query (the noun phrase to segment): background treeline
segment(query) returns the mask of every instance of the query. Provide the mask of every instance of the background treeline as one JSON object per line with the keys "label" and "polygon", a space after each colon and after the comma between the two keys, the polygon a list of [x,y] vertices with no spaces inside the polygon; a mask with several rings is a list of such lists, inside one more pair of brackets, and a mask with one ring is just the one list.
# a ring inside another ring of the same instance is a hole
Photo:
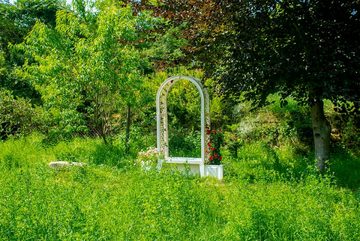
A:
{"label": "background treeline", "polygon": [[[358,54],[355,37],[349,38],[348,33],[357,34],[356,26],[359,22],[358,3],[344,4],[334,2],[327,7],[318,1],[307,2],[273,3],[262,1],[254,3],[246,2],[236,5],[236,1],[207,1],[203,2],[181,1],[73,1],[70,7],[63,1],[17,1],[12,4],[6,1],[1,3],[0,96],[0,138],[5,140],[12,136],[23,136],[35,131],[45,134],[48,143],[80,136],[99,136],[107,145],[120,140],[126,151],[134,154],[145,147],[135,142],[145,136],[151,139],[155,132],[155,94],[160,83],[169,76],[178,74],[194,76],[201,79],[211,94],[212,127],[225,130],[226,146],[231,156],[237,158],[239,150],[244,144],[260,140],[272,149],[288,144],[293,146],[303,155],[310,157],[314,152],[320,169],[324,169],[324,162],[329,160],[331,145],[358,154],[359,139],[358,96]],[[174,155],[188,154],[197,155],[199,151],[199,102],[195,88],[185,83],[174,87],[169,99],[169,116],[172,130],[170,140]],[[297,32],[292,32],[293,27],[285,25],[292,19]],[[322,47],[322,42],[337,48],[335,52],[329,47]],[[341,8],[337,13],[332,10],[338,3]],[[342,24],[346,24],[347,30],[338,31]],[[310,27],[304,27],[308,20],[312,20]],[[324,16],[327,9],[332,13]],[[340,21],[338,25],[329,23]]]}

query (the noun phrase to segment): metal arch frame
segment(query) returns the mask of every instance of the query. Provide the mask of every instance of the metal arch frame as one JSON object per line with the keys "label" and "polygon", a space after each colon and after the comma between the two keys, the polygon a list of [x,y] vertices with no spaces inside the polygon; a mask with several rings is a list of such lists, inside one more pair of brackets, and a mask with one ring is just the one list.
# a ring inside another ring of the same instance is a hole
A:
{"label": "metal arch frame", "polygon": [[[195,78],[187,76],[175,76],[168,78],[163,82],[158,90],[156,98],[157,124],[157,149],[159,156],[158,167],[161,168],[163,161],[172,163],[172,160],[176,159],[176,163],[181,163],[198,164],[199,166],[201,176],[205,176],[205,170],[204,168],[205,162],[208,158],[209,152],[208,148],[206,144],[209,140],[209,137],[206,131],[207,128],[210,128],[209,99],[208,93],[199,80]],[[167,101],[168,95],[173,85],[180,80],[187,80],[194,84],[198,91],[200,95],[201,101],[201,158],[191,158],[181,157],[173,158],[169,157],[168,136],[168,124],[167,105]],[[160,154],[164,155],[164,159],[160,158]],[[191,162],[188,160],[190,159],[194,160]]]}

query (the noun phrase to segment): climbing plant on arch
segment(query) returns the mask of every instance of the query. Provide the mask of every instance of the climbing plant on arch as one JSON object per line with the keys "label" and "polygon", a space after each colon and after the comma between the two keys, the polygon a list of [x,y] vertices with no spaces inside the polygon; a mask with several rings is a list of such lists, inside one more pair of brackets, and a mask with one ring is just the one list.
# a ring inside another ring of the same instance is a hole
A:
{"label": "climbing plant on arch", "polygon": [[[209,152],[207,144],[209,141],[209,136],[206,130],[210,129],[210,117],[209,98],[207,90],[204,88],[199,80],[195,78],[186,76],[174,76],[167,79],[163,82],[158,90],[156,99],[157,113],[157,150],[159,154],[159,158],[158,165],[161,169],[163,163],[183,164],[198,165],[200,177],[206,175],[205,165],[208,159]],[[200,120],[201,118],[201,158],[191,157],[169,157],[169,142],[168,138],[169,134],[168,124],[167,99],[173,85],[180,80],[186,80],[192,83],[197,89],[199,93],[201,101]]]}

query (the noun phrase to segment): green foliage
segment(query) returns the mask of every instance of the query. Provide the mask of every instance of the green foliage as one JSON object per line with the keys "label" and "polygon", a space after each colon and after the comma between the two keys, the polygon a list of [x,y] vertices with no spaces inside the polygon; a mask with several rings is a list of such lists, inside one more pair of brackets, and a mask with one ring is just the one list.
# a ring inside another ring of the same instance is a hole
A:
{"label": "green foliage", "polygon": [[[161,63],[165,60],[170,62],[183,56],[180,48],[184,43],[176,30],[171,28],[162,18],[152,16],[151,12],[137,10],[133,4],[125,4],[112,1],[99,1],[95,3],[79,1],[74,1],[72,10],[61,10],[56,12],[56,23],[53,28],[40,21],[36,23],[23,43],[12,46],[13,52],[22,53],[24,64],[13,71],[13,76],[25,83],[30,83],[41,98],[41,103],[49,114],[49,138],[66,137],[77,135],[90,135],[101,136],[106,143],[115,132],[119,132],[124,126],[129,127],[133,119],[138,120],[145,117],[137,114],[148,104],[148,87],[152,89],[157,82],[144,83],[145,76],[153,71],[153,67]],[[122,125],[123,113],[129,108],[134,114],[129,117],[126,124]],[[127,127],[127,137],[130,132]]]}
{"label": "green foliage", "polygon": [[[359,96],[359,45],[360,32],[358,31],[360,6],[359,2],[354,0],[344,3],[340,1],[334,1],[327,3],[320,1],[249,1],[225,0],[220,4],[216,1],[199,2],[171,0],[166,2],[163,13],[176,23],[183,22],[190,23],[187,38],[193,41],[191,48],[195,49],[190,56],[196,55],[195,59],[203,59],[201,65],[205,67],[207,74],[215,78],[228,97],[243,96],[252,101],[255,106],[265,106],[268,95],[278,93],[284,105],[288,96],[312,107],[315,155],[319,169],[322,172],[325,166],[324,162],[329,159],[330,143],[328,123],[323,113],[322,99],[328,99],[352,113],[360,113]],[[170,14],[178,11],[183,14]]]}
{"label": "green foliage", "polygon": [[[56,145],[50,146],[42,144],[43,136],[33,135],[29,137],[0,143],[0,205],[0,239],[8,240],[17,239],[51,239],[97,240],[108,239],[141,240],[163,239],[181,240],[355,240],[360,234],[360,218],[359,199],[356,193],[337,187],[329,176],[321,177],[311,172],[305,173],[301,179],[292,179],[278,174],[270,165],[265,168],[257,164],[255,158],[262,162],[271,161],[272,157],[260,156],[267,148],[259,144],[242,148],[241,156],[247,154],[247,158],[238,161],[227,158],[225,164],[225,180],[220,182],[213,179],[194,177],[170,171],[156,171],[142,172],[129,166],[126,171],[106,165],[93,165],[91,160],[102,155],[110,160],[119,153],[117,149],[105,149],[96,154],[101,141],[97,139],[75,139],[70,142],[60,142]],[[47,166],[48,162],[61,157],[69,161],[82,161],[91,164],[83,168],[75,167],[53,170]],[[237,177],[228,175],[233,164],[237,165]],[[289,172],[294,169],[289,165]]]}
{"label": "green foliage", "polygon": [[184,128],[192,130],[200,130],[200,96],[197,89],[191,82],[187,81],[182,81],[180,80],[174,84],[168,96],[168,113],[169,123],[172,128],[184,127]]}
{"label": "green foliage", "polygon": [[[329,101],[324,103],[325,114],[328,118],[332,128],[331,133],[331,137],[333,145],[340,146],[349,150],[358,156],[359,152],[358,146],[360,146],[360,126],[359,115],[354,114],[344,109],[339,108]],[[349,106],[350,109],[354,107],[350,102],[345,103]]]}
{"label": "green foliage", "polygon": [[26,100],[22,98],[14,98],[10,92],[5,90],[0,90],[0,139],[6,139],[10,136],[14,136],[25,135],[30,133],[35,130],[42,130],[44,126],[44,121],[41,119],[45,117],[43,111],[39,108],[33,108],[31,104]]}
{"label": "green foliage", "polygon": [[[281,107],[280,97],[276,95],[272,95],[267,99],[270,103],[268,106],[251,111],[251,102],[244,102],[235,107],[235,114],[239,116],[240,122],[228,126],[225,130],[226,154],[232,161],[228,163],[228,170],[227,175],[246,180],[258,180],[264,178],[276,179],[283,178],[291,180],[298,180],[310,174],[314,174],[313,165],[312,151],[309,147],[312,143],[312,138],[311,123],[308,117],[308,109],[289,97],[287,100],[288,104],[284,107]],[[325,113],[329,120],[333,128],[332,137],[332,154],[327,172],[339,186],[345,187],[354,190],[358,189],[359,177],[359,156],[356,148],[345,143],[356,135],[356,128],[353,127],[351,132],[338,131],[345,129],[340,126],[345,125],[344,121],[347,116],[334,111],[334,105],[329,102],[325,102]],[[347,123],[352,126],[352,121]]]}
{"label": "green foliage", "polygon": [[225,133],[225,139],[228,149],[231,150],[233,158],[237,156],[237,149],[246,144],[260,141],[273,148],[280,148],[287,145],[294,146],[298,153],[306,156],[312,150],[309,148],[312,144],[312,131],[311,122],[308,114],[309,110],[291,98],[285,100],[289,103],[284,107],[281,106],[280,96],[276,95],[271,95],[268,99],[270,104],[265,107],[254,110],[252,110],[252,102],[243,102],[234,108],[234,114],[241,120],[228,126]]}
{"label": "green foliage", "polygon": [[142,81],[144,70],[148,65],[146,53],[141,49],[145,48],[141,43],[144,32],[154,28],[153,19],[146,13],[135,17],[130,6],[123,7],[113,3],[107,3],[102,6],[94,21],[87,22],[80,16],[68,11],[57,11],[56,28],[50,28],[38,21],[24,43],[15,47],[25,52],[26,59],[25,66],[17,71],[17,75],[25,79],[29,79],[41,95],[45,107],[51,114],[54,121],[51,131],[61,135],[91,132],[104,138],[113,132],[117,120],[112,117],[119,113],[123,104],[135,105]]}
{"label": "green foliage", "polygon": [[174,66],[174,62],[175,63],[182,59],[186,57],[183,51],[182,52],[182,47],[186,46],[187,42],[181,34],[181,29],[185,28],[182,24],[176,27],[170,27],[167,23],[164,27],[164,29],[168,29],[167,31],[158,33],[157,37],[158,41],[154,45],[149,51],[149,53],[152,59],[157,65],[157,69],[164,70],[168,70],[169,67]]}
{"label": "green foliage", "polygon": [[186,129],[182,128],[175,128],[171,130],[169,137],[169,151],[170,156],[179,157],[183,156],[188,157],[200,157],[201,155],[201,136],[199,131],[190,132]]}
{"label": "green foliage", "polygon": [[253,2],[249,1],[240,2],[228,0],[221,7],[223,11],[223,16],[220,20],[224,26],[216,35],[211,50],[219,53],[220,60],[215,60],[220,66],[215,69],[210,64],[209,71],[217,71],[221,76],[221,81],[227,91],[239,95],[246,91],[246,96],[259,104],[264,104],[267,96],[272,93],[280,92],[283,99],[289,96],[305,102],[317,98],[325,98],[336,102],[346,100],[354,102],[358,111],[359,107],[357,103],[360,94],[355,90],[359,88],[358,80],[359,58],[357,54],[360,50],[357,39],[360,33],[358,29],[360,4],[356,1],[349,1],[345,4],[339,1],[335,1],[327,4],[320,1],[291,1],[282,2],[260,1]]}
{"label": "green foliage", "polygon": [[169,146],[170,156],[186,156],[197,157],[201,155],[200,114],[200,97],[197,89],[190,81],[181,81],[175,83],[170,92],[168,98],[168,110],[169,132]]}
{"label": "green foliage", "polygon": [[14,51],[11,46],[14,44],[21,43],[37,21],[41,22],[49,26],[55,26],[56,11],[64,8],[63,1],[61,0],[45,0],[41,1],[35,0],[17,0],[10,4],[9,2],[5,1],[0,2],[0,57],[0,79],[1,77],[0,87],[11,90],[14,96],[30,99],[32,103],[39,103],[40,98],[39,95],[29,81],[26,79],[19,78],[13,71],[24,62],[23,51]]}

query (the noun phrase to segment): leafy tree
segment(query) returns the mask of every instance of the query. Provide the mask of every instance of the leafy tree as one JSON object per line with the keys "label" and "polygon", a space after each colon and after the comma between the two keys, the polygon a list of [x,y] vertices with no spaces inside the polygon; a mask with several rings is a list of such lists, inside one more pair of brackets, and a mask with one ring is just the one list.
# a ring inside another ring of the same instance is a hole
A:
{"label": "leafy tree", "polygon": [[[322,172],[325,167],[325,161],[329,159],[330,145],[330,127],[323,110],[323,99],[331,99],[335,104],[346,106],[355,113],[359,111],[359,105],[360,30],[360,5],[358,1],[270,1],[266,0],[252,1],[211,1],[210,7],[215,5],[222,17],[212,14],[208,21],[196,13],[202,4],[195,1],[187,1],[186,7],[181,7],[178,0],[163,1],[168,3],[163,9],[168,9],[167,5],[180,9],[186,9],[180,20],[187,22],[195,22],[194,26],[202,26],[198,35],[193,39],[201,46],[198,59],[205,56],[202,60],[208,62],[203,64],[212,75],[217,77],[228,96],[245,94],[246,98],[252,100],[259,105],[264,105],[269,94],[279,92],[282,97],[282,103],[286,105],[286,97],[291,96],[311,107],[315,148],[315,154],[319,168]],[[209,14],[205,12],[201,16]]]}
{"label": "leafy tree", "polygon": [[56,11],[64,8],[63,0],[48,0],[44,1],[34,0],[29,1],[19,0],[10,5],[9,1],[0,2],[0,53],[3,57],[3,61],[0,63],[3,70],[0,74],[0,87],[10,90],[14,95],[31,99],[33,103],[38,102],[39,96],[29,83],[25,80],[18,79],[12,72],[13,68],[23,64],[23,56],[21,52],[13,51],[9,50],[9,46],[22,42],[24,38],[38,20],[39,21],[50,26],[55,26]]}
{"label": "leafy tree", "polygon": [[13,72],[17,67],[23,64],[24,59],[23,52],[14,50],[11,46],[22,42],[37,21],[39,21],[49,26],[54,26],[56,11],[64,7],[62,0],[49,0],[43,1],[33,0],[29,1],[19,0],[12,3],[9,1],[0,1],[0,74],[1,112],[1,129],[0,133],[1,139],[5,139],[11,135],[15,135],[26,134],[35,129],[42,129],[41,123],[44,123],[44,116],[40,108],[33,105],[40,104],[40,95],[26,78],[20,78]]}
{"label": "leafy tree", "polygon": [[187,41],[181,46],[181,48],[185,55],[180,58],[176,59],[175,64],[187,64],[195,68],[209,64],[210,69],[212,67],[209,60],[209,54],[213,55],[214,52],[209,52],[209,47],[215,48],[217,45],[210,45],[217,36],[218,38],[224,29],[224,17],[221,6],[221,1],[211,0],[198,1],[196,0],[142,0],[137,3],[136,7],[140,9],[147,9],[152,11],[155,16],[160,16],[168,20],[171,25],[176,26],[175,30]]}
{"label": "leafy tree", "polygon": [[247,97],[256,100],[258,104],[263,104],[270,93],[279,92],[285,105],[285,98],[291,95],[302,102],[310,105],[313,129],[315,152],[319,170],[324,171],[325,163],[329,158],[330,146],[330,126],[324,115],[323,99],[329,99],[336,103],[351,101],[354,110],[359,111],[360,42],[360,4],[356,1],[297,1],[292,1],[244,1],[240,3],[236,1],[225,1],[223,10],[229,17],[229,31],[223,34],[227,35],[226,52],[222,61],[221,81],[227,91],[234,93],[247,92]]}
{"label": "leafy tree", "polygon": [[137,106],[144,76],[153,69],[149,61],[159,57],[164,49],[157,46],[157,36],[153,36],[151,32],[159,26],[163,26],[161,19],[152,17],[149,12],[144,11],[135,15],[132,6],[110,1],[102,1],[97,4],[96,14],[91,15],[81,14],[81,11],[74,12],[65,10],[57,12],[56,27],[51,28],[40,22],[36,24],[24,43],[15,47],[25,52],[26,61],[22,69],[16,72],[20,77],[31,79],[31,82],[40,93],[45,106],[53,115],[54,122],[53,126],[58,133],[83,133],[89,131],[100,136],[106,141],[106,136],[112,133],[114,127],[119,126],[113,122],[119,122],[120,110],[126,110],[127,114],[126,123],[126,143],[130,142],[129,137],[131,117],[131,109]]}

